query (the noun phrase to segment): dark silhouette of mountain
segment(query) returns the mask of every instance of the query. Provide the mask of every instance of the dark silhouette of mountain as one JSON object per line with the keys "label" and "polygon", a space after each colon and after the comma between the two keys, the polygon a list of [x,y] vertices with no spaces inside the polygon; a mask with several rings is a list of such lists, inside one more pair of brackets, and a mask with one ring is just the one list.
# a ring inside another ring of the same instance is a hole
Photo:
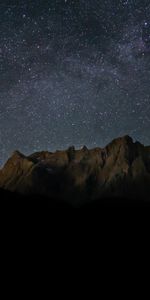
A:
{"label": "dark silhouette of mountain", "polygon": [[88,207],[101,206],[107,204],[110,206],[116,205],[149,205],[150,201],[150,147],[146,147],[138,142],[134,142],[130,136],[125,136],[114,140],[104,148],[89,149],[85,146],[79,150],[75,150],[74,146],[64,151],[57,151],[53,153],[45,151],[34,153],[28,156],[24,155],[18,151],[15,151],[0,171],[0,193],[4,199],[9,198],[21,199],[22,201],[27,199],[31,200],[31,198],[41,205],[42,202],[51,207],[64,207],[81,206]]}

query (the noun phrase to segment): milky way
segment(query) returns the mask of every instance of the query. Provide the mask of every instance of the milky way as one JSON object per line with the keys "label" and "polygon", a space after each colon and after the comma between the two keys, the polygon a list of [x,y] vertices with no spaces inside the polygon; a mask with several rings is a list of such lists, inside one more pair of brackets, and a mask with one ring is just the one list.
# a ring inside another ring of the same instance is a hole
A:
{"label": "milky way", "polygon": [[89,147],[103,146],[115,137],[128,134],[145,144],[150,144],[150,12],[150,1],[142,1],[84,0],[38,1],[16,1],[1,1],[0,8],[0,135],[0,165],[16,148],[26,154],[44,149],[52,151],[74,145],[78,148],[85,144]]}

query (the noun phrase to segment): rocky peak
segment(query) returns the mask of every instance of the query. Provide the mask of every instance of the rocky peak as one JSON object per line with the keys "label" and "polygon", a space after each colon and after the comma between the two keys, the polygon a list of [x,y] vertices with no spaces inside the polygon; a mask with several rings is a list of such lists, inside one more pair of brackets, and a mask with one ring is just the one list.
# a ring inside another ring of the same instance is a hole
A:
{"label": "rocky peak", "polygon": [[70,162],[71,161],[75,158],[75,151],[76,151],[74,146],[70,146],[67,151],[68,157]]}
{"label": "rocky peak", "polygon": [[134,144],[133,140],[130,136],[126,135],[125,136],[114,139],[113,141],[106,146],[106,148],[112,149],[118,147],[123,146],[123,147],[127,145],[128,146],[132,146]]}
{"label": "rocky peak", "polygon": [[[77,191],[81,191],[86,196],[90,188],[90,197],[99,196],[107,190],[107,191],[111,192],[112,189],[121,193],[127,183],[131,185],[133,180],[138,182],[140,175],[144,181],[143,186],[145,185],[150,186],[150,147],[145,147],[138,142],[133,142],[133,139],[127,135],[126,136],[115,139],[103,149],[101,148],[89,149],[85,146],[79,150],[75,150],[74,146],[70,147],[65,151],[57,151],[53,153],[45,151],[34,153],[29,156],[26,156],[19,151],[15,151],[0,172],[0,187],[10,190],[27,192],[31,190],[39,192],[48,190],[50,194],[58,196],[64,193],[65,197],[71,195],[71,198]],[[125,188],[127,193],[128,188]]]}
{"label": "rocky peak", "polygon": [[4,166],[2,170],[0,170],[0,188],[2,185],[4,189],[5,188],[9,190],[15,190],[16,186],[16,185],[23,175],[28,173],[28,172],[31,168],[33,166],[33,162],[26,157],[25,155],[20,152],[16,150],[16,151],[13,152],[11,156],[8,160]]}
{"label": "rocky peak", "polygon": [[17,150],[15,150],[12,154],[11,156],[13,159],[18,158],[25,158],[25,155],[19,151]]}
{"label": "rocky peak", "polygon": [[82,151],[87,152],[88,150],[88,149],[85,145],[82,147]]}
{"label": "rocky peak", "polygon": [[145,148],[142,144],[138,142],[134,142],[132,138],[130,136],[126,135],[125,136],[115,139],[109,144],[106,147],[107,154],[113,156],[118,156],[123,160],[125,160],[129,162],[130,165],[134,159],[136,159],[137,156],[141,156],[145,152]]}

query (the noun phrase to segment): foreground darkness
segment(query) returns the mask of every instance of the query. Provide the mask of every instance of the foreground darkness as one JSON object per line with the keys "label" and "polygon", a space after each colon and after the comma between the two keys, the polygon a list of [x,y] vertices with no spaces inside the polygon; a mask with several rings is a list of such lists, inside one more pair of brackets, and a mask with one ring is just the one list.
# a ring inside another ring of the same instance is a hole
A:
{"label": "foreground darkness", "polygon": [[6,208],[15,210],[19,211],[20,210],[41,209],[45,209],[49,208],[49,209],[53,208],[58,209],[72,209],[76,208],[81,209],[101,208],[99,209],[108,208],[142,208],[150,208],[150,203],[149,198],[147,199],[143,198],[139,199],[138,198],[134,199],[120,198],[106,198],[100,199],[80,205],[74,206],[68,203],[68,201],[62,200],[62,201],[55,199],[53,199],[36,195],[32,196],[24,196],[17,193],[14,193],[0,189],[0,196],[1,202],[0,204],[1,208]]}

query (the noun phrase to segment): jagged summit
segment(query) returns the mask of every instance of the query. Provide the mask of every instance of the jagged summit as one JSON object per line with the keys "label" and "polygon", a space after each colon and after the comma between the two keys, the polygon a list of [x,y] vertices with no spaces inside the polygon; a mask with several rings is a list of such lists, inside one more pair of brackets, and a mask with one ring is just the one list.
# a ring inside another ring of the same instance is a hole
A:
{"label": "jagged summit", "polygon": [[108,147],[116,145],[124,145],[133,146],[131,145],[135,144],[132,138],[133,137],[128,136],[130,135],[125,135],[125,136],[113,139],[106,147]]}
{"label": "jagged summit", "polygon": [[23,158],[26,156],[24,154],[17,150],[15,150],[11,155],[11,157],[15,158],[13,159],[18,158]]}
{"label": "jagged summit", "polygon": [[78,150],[73,146],[63,151],[57,151],[54,153],[46,151],[37,152],[30,155],[26,156],[18,151],[15,151],[0,171],[0,188],[25,194],[35,194],[46,195],[55,198],[64,198],[70,201],[85,201],[85,199],[95,199],[100,197],[115,196],[137,197],[135,195],[150,195],[150,147],[145,147],[138,142],[133,142],[133,138],[126,136],[115,139],[104,148],[99,148],[89,149],[85,146]]}
{"label": "jagged summit", "polygon": [[[42,151],[37,152],[30,154],[32,155],[26,156],[21,152],[19,150],[15,150],[11,155],[9,159],[12,158],[10,159],[20,158],[24,158],[31,159],[31,160],[35,158],[40,159],[46,159],[51,155],[55,153],[64,153],[65,151],[69,153],[69,152],[84,151],[82,152],[90,151],[90,148],[89,150],[85,144],[80,150],[76,150],[74,145],[73,147],[73,145],[68,148],[68,149],[63,151],[59,150],[56,150],[56,152]],[[114,145],[121,145],[128,144],[129,146],[134,144],[142,146],[144,146],[139,142],[137,141],[134,143],[132,137],[128,136],[130,135],[125,135],[125,136],[113,139],[110,143],[103,148],[104,150],[106,147],[106,149]],[[101,148],[97,147],[94,149],[103,149]],[[91,151],[94,150],[93,148]],[[147,148],[149,147],[148,145]]]}
{"label": "jagged summit", "polygon": [[133,138],[132,137],[128,135],[124,135],[124,136],[116,138],[111,142],[115,141],[119,141],[118,142],[120,141],[127,142],[132,142],[133,144]]}

